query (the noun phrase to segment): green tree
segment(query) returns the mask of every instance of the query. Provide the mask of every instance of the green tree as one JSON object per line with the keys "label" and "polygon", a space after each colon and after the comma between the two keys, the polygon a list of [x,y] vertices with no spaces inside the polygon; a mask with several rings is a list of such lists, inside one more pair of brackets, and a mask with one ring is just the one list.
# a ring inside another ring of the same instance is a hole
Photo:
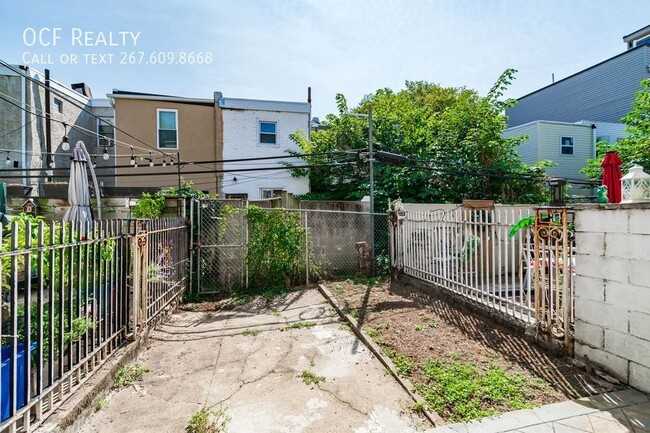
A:
{"label": "green tree", "polygon": [[600,166],[607,151],[612,150],[617,151],[623,163],[623,173],[635,163],[642,165],[645,171],[650,171],[650,79],[641,80],[641,88],[635,95],[631,111],[621,119],[629,136],[613,144],[605,142],[598,142],[596,146],[596,158],[587,160],[586,166],[581,170],[589,179],[600,182],[602,178],[602,170]]}
{"label": "green tree", "polygon": [[516,148],[526,137],[504,138],[501,134],[506,127],[505,109],[513,104],[514,100],[502,100],[503,93],[514,77],[514,69],[505,71],[487,95],[483,97],[471,89],[443,87],[423,81],[407,81],[403,90],[380,89],[364,98],[357,107],[350,110],[344,95],[336,95],[338,114],[329,114],[324,121],[325,129],[313,132],[310,140],[301,132],[291,136],[305,154],[311,154],[349,150],[349,154],[311,155],[304,158],[312,168],[308,170],[294,170],[295,175],[309,175],[312,191],[305,198],[358,200],[369,193],[367,154],[368,121],[349,114],[367,113],[368,105],[372,103],[373,117],[373,133],[376,150],[410,156],[404,161],[391,161],[378,159],[375,165],[375,193],[376,203],[386,202],[387,198],[400,197],[406,201],[419,202],[457,202],[465,198],[492,199],[503,202],[540,202],[544,199],[543,168],[520,163]]}

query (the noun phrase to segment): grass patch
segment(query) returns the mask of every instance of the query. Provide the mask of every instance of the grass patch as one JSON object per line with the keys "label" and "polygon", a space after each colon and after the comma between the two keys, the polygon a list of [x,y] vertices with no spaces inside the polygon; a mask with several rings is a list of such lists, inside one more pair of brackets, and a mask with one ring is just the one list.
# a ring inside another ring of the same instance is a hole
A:
{"label": "grass patch", "polygon": [[309,385],[313,384],[317,384],[326,380],[325,376],[320,376],[308,370],[303,370],[297,377],[301,378],[304,384]]}
{"label": "grass patch", "polygon": [[125,388],[131,386],[137,381],[142,380],[144,374],[150,371],[148,366],[144,364],[139,364],[136,363],[132,364],[128,364],[121,367],[118,372],[115,379],[115,386],[119,389]]}
{"label": "grass patch", "polygon": [[409,357],[398,352],[390,348],[384,347],[383,351],[392,361],[394,363],[398,373],[404,376],[409,375],[413,370],[415,366],[413,362]]}
{"label": "grass patch", "polygon": [[428,323],[417,325],[415,328],[416,331],[420,332],[424,331],[428,329],[436,329],[438,325],[436,323],[432,322],[426,322]]}
{"label": "grass patch", "polygon": [[281,315],[280,311],[277,309],[273,309],[272,311],[272,315],[278,317],[282,316]]}
{"label": "grass patch", "polygon": [[351,309],[349,312],[350,316],[356,319],[360,318],[359,317],[359,313],[358,310],[354,309]]}
{"label": "grass patch", "polygon": [[297,322],[286,326],[286,329],[293,329],[310,328],[316,325],[316,323],[314,322]]}
{"label": "grass patch", "polygon": [[193,414],[192,415],[185,430],[188,433],[227,433],[227,426],[231,419],[226,413],[227,409],[221,407],[219,410],[215,411],[208,409],[203,409]]}
{"label": "grass patch", "polygon": [[424,413],[426,407],[426,403],[422,401],[418,401],[420,402],[413,403],[410,407],[411,411],[417,413]]}
{"label": "grass patch", "polygon": [[247,329],[242,332],[242,335],[247,336],[256,336],[262,332],[258,329]]}
{"label": "grass patch", "polygon": [[[462,363],[458,361],[445,361],[433,360],[424,363],[420,366],[427,382],[415,386],[416,391],[423,396],[429,406],[446,419],[452,422],[467,421],[473,419],[494,415],[507,411],[529,408],[534,406],[527,401],[530,395],[527,379],[523,375],[517,374],[509,374],[498,366],[491,364],[484,370],[480,370],[471,364]],[[537,382],[534,386],[540,386]]]}

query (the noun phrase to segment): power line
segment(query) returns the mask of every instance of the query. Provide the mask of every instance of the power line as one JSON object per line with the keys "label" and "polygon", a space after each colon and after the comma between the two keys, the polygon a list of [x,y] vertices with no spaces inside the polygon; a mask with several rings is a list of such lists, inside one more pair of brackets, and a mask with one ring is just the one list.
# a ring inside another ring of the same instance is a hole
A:
{"label": "power line", "polygon": [[[10,64],[1,59],[0,60],[0,64],[6,67],[12,71],[45,89],[49,90],[89,115],[99,121],[100,117],[88,110],[83,106],[70,98],[58,90],[50,86],[49,87],[38,80],[36,80]],[[148,148],[168,157],[172,158],[173,156],[162,151],[154,147],[142,140],[123,130],[115,125],[114,122],[110,122],[103,118],[102,120],[117,130],[123,133],[133,139],[143,144]]]}

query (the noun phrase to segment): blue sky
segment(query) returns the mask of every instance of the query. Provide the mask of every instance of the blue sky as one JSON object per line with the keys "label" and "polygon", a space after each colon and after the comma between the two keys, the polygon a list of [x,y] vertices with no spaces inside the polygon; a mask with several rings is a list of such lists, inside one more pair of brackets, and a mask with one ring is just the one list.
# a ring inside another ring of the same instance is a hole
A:
{"label": "blue sky", "polygon": [[[447,86],[467,86],[485,94],[503,70],[511,66],[519,71],[507,95],[515,98],[550,83],[552,72],[557,80],[626,50],[621,37],[650,23],[650,0],[525,0],[353,0],[156,0],[95,2],[90,1],[3,1],[0,31],[0,59],[24,65],[26,58],[36,69],[50,68],[53,78],[67,84],[82,81],[88,83],[96,97],[116,89],[208,98],[217,90],[230,97],[306,101],[307,86],[313,87],[313,114],[321,117],[335,110],[334,95],[342,92],[353,106],[366,94],[383,87],[401,88],[405,80],[425,80]],[[183,53],[211,53],[212,64],[144,64],[160,53],[173,52],[175,63]],[[115,47],[94,46],[100,33],[113,32]],[[136,46],[130,43],[123,44],[118,32],[140,32]],[[123,53],[135,52],[136,65],[120,64]],[[100,54],[113,54],[110,64],[91,64],[92,54],[98,63]],[[78,65],[62,64],[60,56],[78,55]],[[91,37],[80,46],[71,39],[80,32]],[[59,28],[57,46],[52,46],[53,28]],[[31,29],[43,33],[42,41],[32,39]]]}

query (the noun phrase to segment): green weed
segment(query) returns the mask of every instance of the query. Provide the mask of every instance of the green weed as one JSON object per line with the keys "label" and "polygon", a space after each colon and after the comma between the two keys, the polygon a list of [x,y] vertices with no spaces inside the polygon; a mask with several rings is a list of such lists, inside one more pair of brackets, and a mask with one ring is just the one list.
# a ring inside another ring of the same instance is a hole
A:
{"label": "green weed", "polygon": [[219,410],[215,411],[208,409],[203,409],[193,414],[192,415],[185,430],[188,433],[227,433],[227,426],[231,419],[226,413],[227,409],[225,408],[220,408]]}
{"label": "green weed", "polygon": [[533,407],[527,400],[529,396],[528,385],[525,376],[518,374],[509,374],[498,366],[491,364],[484,370],[477,369],[474,365],[453,361],[432,360],[425,363],[420,366],[427,383],[414,386],[417,392],[424,397],[428,405],[445,418],[453,422],[464,421],[498,414],[503,410],[515,410]]}
{"label": "green weed", "polygon": [[316,325],[316,323],[314,322],[297,322],[286,326],[286,329],[293,329],[310,328]]}
{"label": "green weed", "polygon": [[148,366],[144,364],[139,364],[135,363],[133,364],[127,364],[121,367],[118,372],[115,379],[115,384],[116,388],[120,389],[128,387],[132,385],[137,381],[142,380],[144,374],[150,371]]}
{"label": "green weed", "polygon": [[104,397],[97,402],[96,407],[95,406],[96,411],[99,411],[107,407],[108,405],[108,403],[106,399]]}
{"label": "green weed", "polygon": [[384,348],[383,351],[393,362],[399,374],[405,376],[411,373],[414,367],[414,363],[409,357],[398,352],[393,349],[388,348]]}
{"label": "green weed", "polygon": [[303,370],[297,377],[301,378],[304,384],[309,385],[313,384],[317,384],[326,380],[327,379],[323,376],[319,376],[312,372],[307,370]]}
{"label": "green weed", "polygon": [[420,332],[429,329],[436,329],[438,325],[436,323],[432,322],[426,322],[428,323],[417,325],[415,328],[415,330]]}
{"label": "green weed", "polygon": [[258,329],[247,329],[242,332],[242,335],[247,336],[256,336],[262,332]]}

